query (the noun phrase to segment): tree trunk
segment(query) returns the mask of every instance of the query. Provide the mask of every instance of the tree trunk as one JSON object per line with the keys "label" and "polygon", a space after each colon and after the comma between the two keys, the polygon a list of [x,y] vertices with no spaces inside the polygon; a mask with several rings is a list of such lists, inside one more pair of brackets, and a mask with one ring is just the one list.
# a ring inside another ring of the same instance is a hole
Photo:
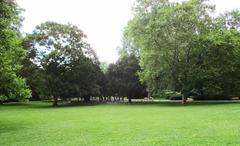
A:
{"label": "tree trunk", "polygon": [[132,104],[132,99],[130,98],[128,98],[130,104],[131,102]]}
{"label": "tree trunk", "polygon": [[90,102],[90,97],[85,97],[84,100],[84,102]]}
{"label": "tree trunk", "polygon": [[182,98],[182,103],[184,106],[187,102],[187,96],[183,95]]}
{"label": "tree trunk", "polygon": [[58,106],[58,98],[54,96],[53,98],[54,102],[53,100],[53,106]]}
{"label": "tree trunk", "polygon": [[99,102],[102,102],[103,101],[101,96],[100,98],[99,96]]}
{"label": "tree trunk", "polygon": [[202,88],[201,88],[200,92],[200,96],[203,97],[204,97],[204,92]]}

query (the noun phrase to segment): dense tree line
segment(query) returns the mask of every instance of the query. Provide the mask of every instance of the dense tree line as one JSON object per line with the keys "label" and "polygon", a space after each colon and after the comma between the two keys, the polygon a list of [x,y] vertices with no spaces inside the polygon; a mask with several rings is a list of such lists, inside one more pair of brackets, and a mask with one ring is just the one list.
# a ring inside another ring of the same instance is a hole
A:
{"label": "dense tree line", "polygon": [[122,45],[118,49],[119,58],[116,63],[113,63],[108,66],[106,71],[105,72],[103,83],[103,91],[102,93],[108,97],[113,97],[124,100],[124,97],[127,97],[130,103],[133,99],[140,99],[148,96],[146,89],[146,87],[142,84],[141,83],[139,77],[138,72],[140,72],[139,59],[139,50],[135,45],[133,42],[125,32],[122,39]]}
{"label": "dense tree line", "polygon": [[[75,26],[70,24],[66,25],[60,24],[53,22],[47,22],[36,27],[33,33],[25,37],[24,45],[28,52],[28,54],[24,61],[24,66],[22,70],[22,76],[26,78],[28,84],[33,92],[33,98],[40,99],[51,97],[54,99],[54,105],[57,105],[58,100],[70,100],[76,98],[83,98],[85,102],[89,102],[91,97],[100,97],[100,100],[113,98],[123,99],[127,97],[131,103],[131,99],[147,97],[145,88],[141,84],[137,73],[140,71],[140,67],[138,63],[138,58],[135,54],[131,52],[120,55],[120,59],[114,64],[106,65],[100,65],[95,53],[88,43],[84,42],[85,34]],[[122,50],[129,50],[125,46]],[[102,66],[103,70],[101,70],[101,66]]]}
{"label": "dense tree line", "polygon": [[205,97],[239,96],[240,87],[239,84],[240,78],[239,61],[240,49],[240,34],[239,30],[240,18],[240,12],[236,10],[219,16],[214,16],[214,6],[210,5],[206,0],[190,0],[179,3],[171,2],[167,0],[138,0],[134,8],[134,18],[130,21],[126,30],[128,34],[139,48],[141,53],[140,60],[141,71],[140,75],[141,81],[147,85],[148,90],[153,96],[160,97],[166,91],[170,91],[180,92],[183,96],[183,103],[185,103],[187,98],[191,92],[195,92],[198,96]]}
{"label": "dense tree line", "polygon": [[107,71],[105,75],[105,91],[104,89],[105,94],[109,97],[115,97],[119,99],[124,99],[122,98],[127,97],[130,103],[133,99],[140,99],[148,96],[145,87],[140,82],[139,77],[137,73],[140,71],[140,67],[138,63],[138,58],[135,56],[131,54],[131,55],[124,56],[119,59],[115,64],[110,64]]}
{"label": "dense tree line", "polygon": [[86,35],[77,26],[69,24],[61,24],[54,22],[47,22],[37,25],[33,33],[22,36],[19,30],[22,18],[20,16],[21,10],[15,2],[11,0],[2,0],[0,10],[1,17],[0,21],[1,33],[0,45],[1,49],[0,58],[1,68],[0,73],[0,102],[7,101],[11,99],[17,100],[30,98],[32,100],[52,99],[55,106],[61,101],[76,99],[82,99],[86,102],[90,101],[90,97],[102,97],[99,99],[114,97],[120,98],[128,97],[129,99],[136,98],[146,92],[140,83],[137,74],[139,69],[138,58],[134,56],[126,56],[122,58],[115,64],[110,65],[109,67],[105,64],[100,64],[96,54],[90,45],[86,41]]}
{"label": "dense tree line", "polygon": [[190,0],[179,3],[166,0],[137,0],[133,8],[134,16],[129,22],[123,34],[122,46],[118,48],[119,54],[119,58],[117,62],[113,64],[100,63],[94,50],[86,40],[86,36],[83,31],[76,26],[71,24],[61,24],[54,22],[46,22],[38,25],[32,33],[23,36],[19,30],[22,22],[21,10],[14,0],[1,0],[0,6],[0,102],[14,100],[23,100],[27,99],[36,100],[40,100],[45,99],[52,100],[54,105],[57,105],[59,101],[71,101],[73,100],[89,102],[92,97],[99,97],[100,101],[115,99],[122,100],[127,97],[131,103],[132,99],[147,97],[149,92],[153,97],[163,97],[164,94],[169,93],[180,94],[184,103],[186,103],[187,98],[192,95],[200,99],[204,99],[240,96],[240,12],[236,10],[219,15],[215,15],[215,11],[214,6],[210,5],[206,0]]}

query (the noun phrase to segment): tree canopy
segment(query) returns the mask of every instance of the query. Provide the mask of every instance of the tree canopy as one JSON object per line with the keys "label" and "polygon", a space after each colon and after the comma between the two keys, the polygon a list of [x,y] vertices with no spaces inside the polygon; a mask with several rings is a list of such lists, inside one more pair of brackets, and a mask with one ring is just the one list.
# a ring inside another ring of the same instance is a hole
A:
{"label": "tree canopy", "polygon": [[128,97],[129,101],[132,99],[145,97],[148,92],[155,97],[161,97],[166,93],[175,93],[182,96],[183,103],[186,103],[187,98],[193,95],[195,99],[197,98],[208,99],[212,97],[219,99],[222,97],[231,97],[240,96],[240,10],[235,10],[217,15],[215,12],[215,6],[210,4],[207,0],[189,0],[181,2],[175,2],[168,0],[137,0],[133,8],[134,17],[130,20],[123,33],[122,41],[122,45],[118,48],[119,58],[115,64],[100,63],[94,50],[87,41],[87,37],[81,29],[74,25],[70,24],[64,24],[48,21],[37,26],[31,34],[22,35],[20,28],[22,20],[21,13],[22,11],[14,0],[1,0],[0,6],[0,102],[11,100],[20,100],[28,98],[32,96],[31,100],[48,99],[53,99],[55,105],[60,101],[83,98],[87,102],[92,97],[120,97],[118,98]]}
{"label": "tree canopy", "polygon": [[85,98],[86,99],[92,96],[95,96],[99,94],[99,87],[98,83],[101,70],[100,71],[99,63],[98,59],[94,51],[90,46],[85,40],[86,36],[82,31],[75,26],[70,24],[60,24],[53,22],[46,22],[36,27],[33,34],[29,35],[28,38],[29,39],[28,44],[29,48],[27,49],[33,51],[36,57],[29,59],[34,63],[39,66],[39,70],[42,70],[44,74],[45,83],[47,87],[45,91],[45,95],[54,97],[54,104],[56,105],[58,99]]}
{"label": "tree canopy", "polygon": [[140,83],[138,72],[140,72],[139,59],[139,50],[132,41],[129,37],[127,33],[125,33],[123,37],[122,44],[122,46],[118,48],[119,50],[119,57],[118,61],[114,64],[110,64],[107,71],[105,75],[106,85],[106,91],[109,96],[126,97],[130,100],[128,101],[131,102],[131,99],[137,99],[147,97],[147,92],[145,86]]}
{"label": "tree canopy", "polygon": [[22,47],[21,48],[21,43],[22,39],[20,34],[19,33],[19,29],[21,21],[20,12],[22,11],[14,1],[5,0],[1,0],[0,3],[0,67],[0,101],[9,100],[13,99],[14,100],[21,100],[30,97],[30,90],[28,90],[25,81],[22,77],[20,77],[18,73],[22,66],[21,67],[21,62],[24,58],[26,53]]}
{"label": "tree canopy", "polygon": [[[191,0],[180,3],[171,2],[167,0],[138,0],[134,8],[134,18],[130,21],[126,30],[134,42],[140,49],[140,65],[142,70],[140,74],[141,81],[147,85],[149,91],[155,96],[160,96],[166,90],[171,90],[182,93],[184,104],[189,93],[195,91],[202,96],[222,96],[239,95],[238,90],[239,86],[233,84],[238,84],[239,79],[238,75],[240,70],[236,67],[239,61],[238,58],[240,46],[239,45],[239,12],[235,11],[213,18],[214,6],[208,4],[206,0]],[[235,83],[231,84],[234,88],[234,92],[228,87],[229,83],[235,79]]]}

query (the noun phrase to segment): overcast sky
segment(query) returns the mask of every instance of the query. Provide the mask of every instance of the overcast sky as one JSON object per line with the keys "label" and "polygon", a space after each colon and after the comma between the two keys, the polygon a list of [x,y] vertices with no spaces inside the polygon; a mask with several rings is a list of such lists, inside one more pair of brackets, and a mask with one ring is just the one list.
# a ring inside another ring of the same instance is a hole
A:
{"label": "overcast sky", "polygon": [[[116,61],[118,57],[116,48],[121,44],[121,40],[123,28],[127,25],[128,20],[132,17],[131,10],[134,0],[17,0],[17,2],[21,7],[25,9],[24,17],[25,17],[22,30],[27,33],[31,33],[35,26],[43,22],[48,21],[54,21],[62,23],[69,23],[77,25],[88,36],[88,41],[98,54],[100,61],[112,62]],[[236,9],[240,8],[240,0],[211,0],[211,3],[216,4],[217,12],[223,12],[227,10]]]}

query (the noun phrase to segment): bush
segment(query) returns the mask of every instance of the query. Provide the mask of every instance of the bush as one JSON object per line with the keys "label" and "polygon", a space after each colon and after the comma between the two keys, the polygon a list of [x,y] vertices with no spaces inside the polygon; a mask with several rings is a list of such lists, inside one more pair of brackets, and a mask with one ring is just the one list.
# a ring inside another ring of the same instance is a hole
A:
{"label": "bush", "polygon": [[179,93],[174,91],[167,90],[163,91],[163,93],[161,95],[161,97],[166,99],[173,100],[182,100],[182,95]]}
{"label": "bush", "polygon": [[182,95],[178,95],[174,96],[172,96],[168,99],[171,100],[182,100]]}

